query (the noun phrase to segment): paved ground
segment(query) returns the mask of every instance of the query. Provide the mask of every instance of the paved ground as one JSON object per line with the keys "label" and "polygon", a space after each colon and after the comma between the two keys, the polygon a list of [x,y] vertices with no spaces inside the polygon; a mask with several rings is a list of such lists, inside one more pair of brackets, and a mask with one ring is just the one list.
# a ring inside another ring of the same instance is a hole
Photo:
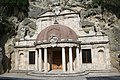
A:
{"label": "paved ground", "polygon": [[69,77],[41,77],[29,76],[25,74],[21,73],[5,73],[7,74],[0,75],[0,80],[120,80],[120,73],[91,73],[87,75],[83,76],[79,76]]}

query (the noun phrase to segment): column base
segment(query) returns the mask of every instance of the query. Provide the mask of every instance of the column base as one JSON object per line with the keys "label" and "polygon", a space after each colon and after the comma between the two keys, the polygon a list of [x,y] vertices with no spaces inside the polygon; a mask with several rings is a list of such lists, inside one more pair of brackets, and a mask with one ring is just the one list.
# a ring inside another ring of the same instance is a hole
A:
{"label": "column base", "polygon": [[43,72],[48,72],[48,70],[44,70]]}

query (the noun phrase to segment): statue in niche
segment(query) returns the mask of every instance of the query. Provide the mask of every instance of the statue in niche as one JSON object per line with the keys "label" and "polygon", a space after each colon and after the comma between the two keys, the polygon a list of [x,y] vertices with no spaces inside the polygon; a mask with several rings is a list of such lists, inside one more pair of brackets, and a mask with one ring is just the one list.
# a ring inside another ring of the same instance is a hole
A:
{"label": "statue in niche", "polygon": [[25,35],[25,30],[26,32],[24,25],[20,30],[20,39],[24,39]]}
{"label": "statue in niche", "polygon": [[61,10],[62,9],[58,6],[56,6],[53,10],[53,11],[55,14],[56,15],[60,14]]}
{"label": "statue in niche", "polygon": [[54,24],[58,24],[57,19],[56,20],[57,14],[58,16],[61,12],[61,7],[57,6],[56,5],[54,9],[53,10],[53,11],[55,15],[55,20]]}
{"label": "statue in niche", "polygon": [[27,39],[33,36],[37,28],[36,27],[36,23],[34,22],[35,21],[28,18],[24,19],[19,25],[19,29],[17,38],[22,40]]}
{"label": "statue in niche", "polygon": [[28,25],[25,30],[25,36],[24,34],[25,39],[29,39],[30,37],[30,31],[28,27]]}
{"label": "statue in niche", "polygon": [[96,19],[95,26],[95,32],[99,32],[100,30],[99,20]]}
{"label": "statue in niche", "polygon": [[52,47],[54,47],[58,44],[55,43],[59,40],[58,39],[55,34],[51,34],[49,38],[49,40],[51,44]]}
{"label": "statue in niche", "polygon": [[28,27],[26,26],[25,26],[21,28],[20,31],[20,39],[22,39],[22,40],[30,38],[30,32]]}
{"label": "statue in niche", "polygon": [[98,35],[102,35],[101,30],[102,32],[100,25],[100,23],[98,19],[96,19],[95,26],[94,25],[94,30],[97,36]]}

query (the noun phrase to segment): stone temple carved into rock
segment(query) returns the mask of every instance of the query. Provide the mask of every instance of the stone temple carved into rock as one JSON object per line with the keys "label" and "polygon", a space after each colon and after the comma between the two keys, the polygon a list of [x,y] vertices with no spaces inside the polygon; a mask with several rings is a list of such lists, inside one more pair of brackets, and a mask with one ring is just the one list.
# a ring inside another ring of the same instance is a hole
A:
{"label": "stone temple carved into rock", "polygon": [[[13,55],[11,56],[15,58],[10,59],[12,60],[12,70],[23,70],[45,72],[47,73],[54,70],[58,70],[64,72],[80,72],[88,70],[109,70],[110,68],[110,62],[109,47],[109,43],[108,36],[101,33],[100,30],[94,30],[100,25],[95,26],[95,24],[99,24],[98,22],[96,23],[95,21],[97,18],[91,21],[90,19],[86,19],[86,20],[83,19],[83,15],[76,11],[76,9],[72,8],[66,8],[62,6],[58,5],[60,6],[54,6],[48,9],[37,15],[37,17],[31,18],[33,17],[28,18],[32,23],[33,21],[35,25],[30,25],[30,27],[35,26],[33,33],[28,33],[32,35],[26,35],[24,30],[27,30],[25,28],[29,27],[29,23],[23,26],[24,28],[22,28],[24,32],[20,32],[20,39],[15,42],[15,51]],[[80,11],[82,12],[85,8],[81,6]]]}

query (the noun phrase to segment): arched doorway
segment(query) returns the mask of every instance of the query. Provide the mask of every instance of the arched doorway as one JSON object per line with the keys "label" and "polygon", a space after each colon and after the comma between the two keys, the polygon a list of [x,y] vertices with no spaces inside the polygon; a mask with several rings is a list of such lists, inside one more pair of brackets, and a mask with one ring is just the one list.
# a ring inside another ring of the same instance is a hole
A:
{"label": "arched doorway", "polygon": [[62,70],[62,52],[61,48],[53,48],[52,51],[52,70]]}
{"label": "arched doorway", "polygon": [[19,70],[24,70],[25,68],[25,58],[23,53],[20,53],[19,56]]}

